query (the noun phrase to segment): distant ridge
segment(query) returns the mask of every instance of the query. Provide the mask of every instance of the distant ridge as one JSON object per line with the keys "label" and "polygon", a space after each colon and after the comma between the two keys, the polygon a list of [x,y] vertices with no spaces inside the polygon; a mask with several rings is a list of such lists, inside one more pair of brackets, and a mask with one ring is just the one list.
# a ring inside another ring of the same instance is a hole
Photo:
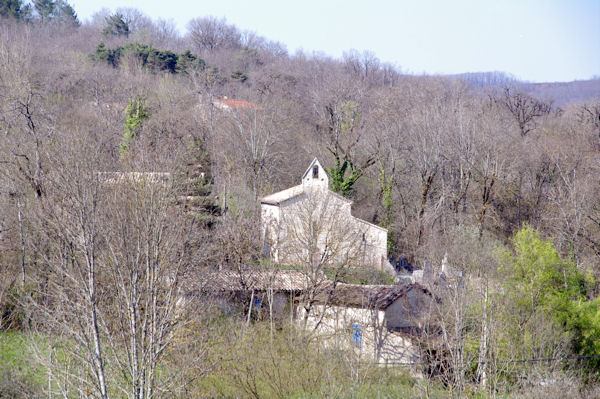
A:
{"label": "distant ridge", "polygon": [[474,72],[450,75],[445,75],[445,77],[463,80],[471,85],[475,88],[481,89],[489,87],[502,87],[507,85],[514,86],[538,98],[546,100],[553,100],[555,105],[565,105],[576,102],[588,102],[594,100],[600,100],[600,78],[585,80],[580,80],[569,82],[554,82],[534,83],[519,81],[515,76],[505,72],[497,71],[490,72]]}

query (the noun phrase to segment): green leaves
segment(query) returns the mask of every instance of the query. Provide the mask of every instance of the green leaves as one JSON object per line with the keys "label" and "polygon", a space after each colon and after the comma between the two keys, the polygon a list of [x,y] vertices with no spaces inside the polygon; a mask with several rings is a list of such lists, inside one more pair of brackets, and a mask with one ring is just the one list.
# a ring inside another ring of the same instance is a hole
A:
{"label": "green leaves", "polygon": [[64,0],[33,0],[33,6],[41,22],[55,22],[63,24],[70,24],[74,26],[79,26],[79,22],[74,9],[69,3]]}
{"label": "green leaves", "polygon": [[127,37],[130,33],[130,29],[128,24],[123,15],[119,13],[116,13],[106,18],[106,26],[101,33],[105,36],[123,36]]}
{"label": "green leaves", "polygon": [[[356,169],[351,161],[345,160],[341,161],[340,159],[336,158],[335,166],[327,169],[327,171],[330,177],[330,183],[331,189],[335,192],[341,193],[342,195],[347,197],[352,193],[353,187],[357,180],[361,177],[363,173],[362,169]],[[345,175],[349,167],[350,173],[346,178]]]}
{"label": "green leaves", "polygon": [[124,124],[124,131],[122,143],[119,149],[121,157],[125,156],[133,139],[138,135],[142,127],[144,120],[148,119],[149,115],[144,106],[144,98],[138,97],[137,99],[130,101],[125,110],[126,116]]}
{"label": "green leaves", "polygon": [[22,0],[0,0],[0,16],[7,18],[22,19],[23,13],[25,6]]}
{"label": "green leaves", "polygon": [[[600,355],[600,299],[586,300],[586,287],[593,283],[570,261],[563,261],[557,251],[552,241],[542,239],[539,233],[530,226],[526,225],[515,234],[513,240],[514,251],[505,253],[502,258],[503,264],[502,270],[505,274],[504,290],[509,308],[504,312],[509,323],[506,327],[511,330],[514,338],[513,346],[535,347],[535,343],[529,342],[538,333],[540,320],[551,320],[555,334],[569,341],[575,353],[583,355]],[[541,348],[548,344],[543,342]]]}
{"label": "green leaves", "polygon": [[104,62],[114,67],[120,66],[129,56],[137,61],[142,68],[153,73],[162,72],[168,72],[172,74],[188,74],[196,70],[202,70],[206,67],[204,60],[196,56],[187,50],[179,55],[167,50],[160,50],[148,45],[137,43],[128,43],[112,50],[107,48],[102,41],[96,48],[94,53],[90,55],[93,60]]}
{"label": "green leaves", "polygon": [[552,242],[541,239],[538,232],[530,226],[526,225],[513,237],[514,254],[506,254],[504,258],[504,268],[509,274],[506,284],[509,292],[514,296],[515,302],[533,312],[538,308],[550,312],[560,312],[568,308],[567,302],[584,298],[585,292],[584,275],[579,272],[574,264],[562,260]]}

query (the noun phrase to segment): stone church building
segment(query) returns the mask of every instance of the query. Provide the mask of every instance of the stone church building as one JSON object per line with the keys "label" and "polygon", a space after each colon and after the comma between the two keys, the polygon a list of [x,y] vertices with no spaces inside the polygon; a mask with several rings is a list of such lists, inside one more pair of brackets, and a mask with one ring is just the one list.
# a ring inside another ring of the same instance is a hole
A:
{"label": "stone church building", "polygon": [[277,263],[293,265],[356,266],[389,271],[393,273],[394,269],[387,260],[387,230],[383,228],[352,216],[351,211],[352,201],[329,190],[329,177],[316,157],[302,176],[301,184],[260,198],[263,236],[265,243],[265,249]]}

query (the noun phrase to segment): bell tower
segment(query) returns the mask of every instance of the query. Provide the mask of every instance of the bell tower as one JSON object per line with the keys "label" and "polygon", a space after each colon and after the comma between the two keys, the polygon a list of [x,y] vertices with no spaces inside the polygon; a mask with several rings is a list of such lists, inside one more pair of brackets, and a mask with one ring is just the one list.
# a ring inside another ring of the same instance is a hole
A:
{"label": "bell tower", "polygon": [[302,177],[302,185],[304,190],[308,189],[317,188],[323,190],[327,190],[329,187],[329,178],[326,172],[316,157],[310,165]]}

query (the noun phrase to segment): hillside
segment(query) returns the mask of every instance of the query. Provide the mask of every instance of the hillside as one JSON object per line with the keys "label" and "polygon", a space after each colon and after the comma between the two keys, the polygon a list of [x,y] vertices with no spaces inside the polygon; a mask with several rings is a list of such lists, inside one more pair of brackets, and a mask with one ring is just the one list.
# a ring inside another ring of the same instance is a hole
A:
{"label": "hillside", "polygon": [[568,82],[540,83],[522,83],[523,90],[536,97],[553,100],[556,105],[562,106],[566,106],[571,103],[593,102],[600,98],[600,79],[588,80]]}
{"label": "hillside", "polygon": [[448,77],[462,80],[480,89],[489,88],[501,88],[508,85],[517,87],[522,90],[535,97],[549,101],[558,106],[566,106],[571,103],[580,103],[597,101],[600,97],[600,79],[595,79],[565,82],[532,83],[520,81],[515,77],[509,74],[502,72],[483,72],[479,73],[466,73],[453,75],[449,75]]}
{"label": "hillside", "polygon": [[[22,12],[0,19],[0,330],[0,397],[255,397],[578,397],[599,396],[600,346],[600,80],[536,84],[520,83],[501,73],[452,77],[406,75],[368,53],[352,52],[342,59],[299,53],[290,55],[282,45],[212,17],[196,17],[183,37],[168,25],[131,10],[82,25],[61,1],[51,13]],[[284,264],[267,255],[270,245],[258,203],[261,197],[298,185],[307,165],[317,157],[338,202],[351,207],[352,216],[387,230],[387,255],[433,279],[407,283],[347,254],[368,241],[364,235],[351,245],[338,237],[352,232],[347,227],[321,228],[335,213],[322,206],[309,207],[290,226],[299,238]],[[365,350],[367,336],[390,336],[420,351],[409,364],[377,364],[377,350]],[[335,334],[325,328],[333,305],[352,315],[364,310],[369,320],[335,317]],[[390,307],[406,320],[392,331],[380,318]],[[399,298],[418,310],[402,314]],[[343,286],[342,300],[333,294]]]}

